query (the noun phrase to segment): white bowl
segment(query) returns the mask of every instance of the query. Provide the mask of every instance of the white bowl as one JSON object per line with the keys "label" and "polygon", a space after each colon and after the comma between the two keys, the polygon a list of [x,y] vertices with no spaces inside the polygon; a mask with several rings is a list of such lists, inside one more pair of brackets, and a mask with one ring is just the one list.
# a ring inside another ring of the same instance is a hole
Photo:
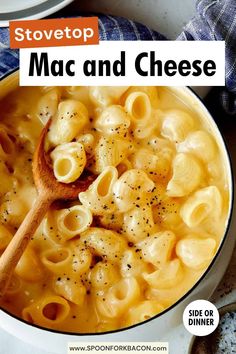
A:
{"label": "white bowl", "polygon": [[[187,304],[196,299],[208,299],[218,284],[224,273],[231,257],[235,241],[235,237],[232,231],[235,230],[236,223],[235,207],[233,211],[233,194],[234,186],[230,159],[224,141],[213,119],[199,98],[187,87],[174,87],[170,89],[183,101],[188,102],[201,118],[207,121],[221,149],[224,158],[227,171],[230,194],[230,209],[227,228],[217,253],[206,271],[196,284],[178,301],[159,315],[141,324],[136,325],[129,328],[115,331],[103,334],[69,334],[41,328],[35,325],[29,324],[3,310],[0,311],[0,326],[4,329],[20,339],[54,353],[63,354],[67,351],[67,342],[95,342],[132,341],[153,341],[162,340],[166,334],[182,322],[182,315]],[[18,86],[18,70],[12,74],[4,78],[0,83],[0,98],[3,98],[5,95]]]}
{"label": "white bowl", "polygon": [[44,17],[48,16],[60,10],[75,0],[14,0],[0,0],[0,27],[9,27],[9,21],[15,20],[36,19],[40,19]]}

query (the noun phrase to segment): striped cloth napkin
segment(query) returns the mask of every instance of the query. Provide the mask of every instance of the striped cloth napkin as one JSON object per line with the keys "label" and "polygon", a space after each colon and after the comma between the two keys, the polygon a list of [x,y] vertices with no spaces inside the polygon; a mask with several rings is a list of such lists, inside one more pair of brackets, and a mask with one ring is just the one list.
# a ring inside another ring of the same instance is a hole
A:
{"label": "striped cloth napkin", "polygon": [[180,40],[224,40],[226,47],[226,86],[220,90],[220,101],[225,111],[229,114],[236,115],[236,0],[198,0],[196,5],[197,9],[197,14],[186,26],[177,39]]}
{"label": "striped cloth napkin", "polygon": [[[226,86],[221,88],[219,92],[219,99],[225,111],[229,114],[236,115],[236,0],[196,0],[197,14],[183,30],[183,32],[178,36],[177,40],[225,40],[226,46]],[[86,16],[98,16],[99,20],[100,40],[166,40],[164,36],[154,31],[143,25],[133,21],[119,17],[99,14],[86,14]],[[9,35],[8,28],[0,28],[0,77],[14,70],[19,65],[18,56],[18,50],[9,50]],[[81,14],[76,15],[81,17]]]}

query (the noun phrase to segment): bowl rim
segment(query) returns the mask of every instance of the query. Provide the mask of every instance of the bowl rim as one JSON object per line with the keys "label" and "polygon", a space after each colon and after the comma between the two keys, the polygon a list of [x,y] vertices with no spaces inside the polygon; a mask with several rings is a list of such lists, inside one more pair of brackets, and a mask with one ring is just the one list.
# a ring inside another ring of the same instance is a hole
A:
{"label": "bowl rim", "polygon": [[[202,98],[197,94],[194,91],[191,87],[187,86],[185,87],[178,87],[181,89],[186,89],[187,93],[193,96],[193,98],[198,100],[206,115],[213,125],[215,130],[218,131],[222,144],[224,147],[229,166],[229,174],[228,178],[231,183],[232,190],[230,194],[229,212],[228,215],[227,222],[224,233],[217,251],[209,265],[201,276],[195,284],[181,297],[174,303],[163,311],[152,317],[142,322],[126,327],[114,330],[104,332],[82,333],[66,331],[62,331],[44,327],[36,324],[30,323],[23,319],[9,312],[8,310],[4,309],[0,306],[0,310],[14,319],[21,322],[25,325],[28,325],[34,328],[56,334],[61,334],[65,336],[76,336],[81,337],[90,336],[94,337],[97,336],[101,336],[113,334],[131,330],[139,326],[139,327],[143,326],[149,322],[154,321],[174,309],[186,299],[198,286],[204,279],[208,274],[214,265],[222,250],[225,243],[226,239],[229,234],[228,231],[229,231],[232,219],[234,204],[234,191],[235,193],[234,184],[234,175],[233,171],[232,160],[224,137],[218,127],[213,117],[204,103]],[[0,84],[4,80],[11,75],[15,74],[20,69],[15,67],[15,69],[7,73],[0,78]]]}
{"label": "bowl rim", "polygon": [[14,11],[3,12],[0,16],[0,27],[8,27],[10,21],[15,20],[41,19],[54,13],[62,9],[74,1],[75,0],[45,0],[45,1],[35,5],[18,10]]}

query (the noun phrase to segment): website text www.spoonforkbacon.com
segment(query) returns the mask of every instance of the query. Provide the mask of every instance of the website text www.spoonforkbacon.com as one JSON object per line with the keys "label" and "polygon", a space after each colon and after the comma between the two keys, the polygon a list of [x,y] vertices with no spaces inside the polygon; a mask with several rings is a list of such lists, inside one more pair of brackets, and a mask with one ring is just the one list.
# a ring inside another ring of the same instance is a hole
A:
{"label": "website text www.spoonforkbacon.com", "polygon": [[115,354],[138,353],[150,353],[148,354],[156,353],[169,354],[168,347],[168,342],[129,342],[95,343],[82,343],[74,342],[72,343],[68,343],[68,354],[71,354],[77,352],[88,352],[92,354],[96,353],[96,354],[101,352],[104,354],[112,354],[117,353]]}

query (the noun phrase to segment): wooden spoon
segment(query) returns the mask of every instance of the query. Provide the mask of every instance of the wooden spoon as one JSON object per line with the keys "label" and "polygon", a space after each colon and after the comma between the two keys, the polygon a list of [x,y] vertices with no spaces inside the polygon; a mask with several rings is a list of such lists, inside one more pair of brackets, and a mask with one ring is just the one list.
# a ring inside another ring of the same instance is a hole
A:
{"label": "wooden spoon", "polygon": [[52,203],[57,200],[74,200],[78,199],[78,193],[85,191],[97,176],[91,174],[85,173],[75,182],[68,184],[59,183],[54,176],[53,171],[47,162],[48,157],[45,152],[45,138],[50,126],[51,121],[50,119],[40,134],[40,138],[33,157],[33,174],[34,182],[38,192],[38,197],[11,241],[0,258],[0,296],[4,295],[10,281],[12,275],[17,264],[28,244],[30,239],[34,234]]}

